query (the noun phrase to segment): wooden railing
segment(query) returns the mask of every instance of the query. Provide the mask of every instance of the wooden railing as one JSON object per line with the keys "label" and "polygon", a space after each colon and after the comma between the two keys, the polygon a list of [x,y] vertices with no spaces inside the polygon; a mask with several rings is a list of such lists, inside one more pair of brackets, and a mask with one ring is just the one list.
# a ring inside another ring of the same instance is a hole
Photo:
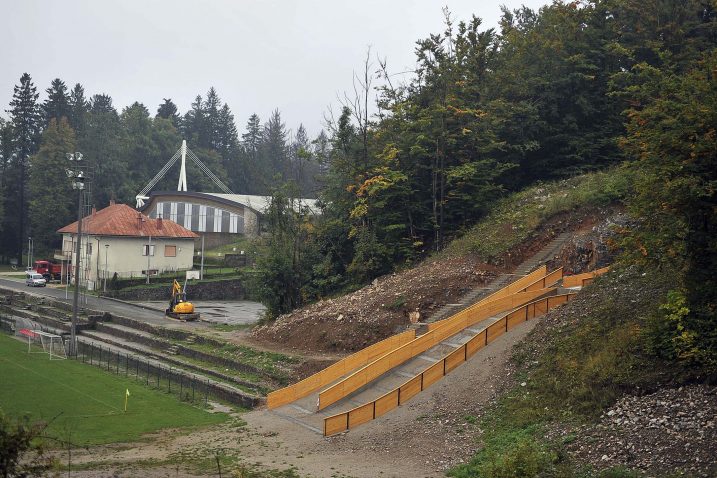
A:
{"label": "wooden railing", "polygon": [[485,299],[447,319],[429,325],[428,332],[368,364],[331,386],[320,392],[318,409],[321,410],[342,399],[393,368],[402,364],[465,329],[498,313],[509,310],[529,302],[543,295],[554,293],[554,288],[543,289],[516,293],[484,302]]}
{"label": "wooden railing", "polygon": [[294,384],[267,394],[267,405],[269,409],[274,409],[295,401],[308,395],[359,368],[369,363],[414,339],[416,334],[415,330],[409,330],[376,343],[342,359],[317,373]]}
{"label": "wooden railing", "polygon": [[[321,371],[297,383],[268,394],[267,399],[267,405],[269,409],[274,409],[305,397],[360,368],[367,366],[373,362],[416,340],[415,331],[411,330],[391,337],[372,345],[341,360]],[[471,324],[485,316],[475,311],[488,303],[499,304],[509,308],[516,302],[512,299],[499,302],[494,302],[520,292],[525,292],[528,287],[536,287],[537,283],[546,284],[545,278],[559,271],[555,271],[547,276],[547,266],[542,266],[535,271],[517,280],[505,287],[493,293],[456,315],[429,325],[429,332],[447,326],[443,333],[455,330],[451,335],[457,332],[455,328],[467,323]],[[532,293],[521,296],[522,300],[531,300],[536,297],[535,290],[527,290]],[[465,321],[466,317],[470,317],[470,322]],[[498,310],[493,307],[490,311]]]}
{"label": "wooden railing", "polygon": [[572,287],[583,287],[587,285],[592,282],[594,278],[605,273],[609,271],[609,267],[605,267],[594,271],[575,275],[564,276],[562,285],[567,288]]}
{"label": "wooden railing", "polygon": [[407,401],[439,380],[474,355],[482,348],[517,325],[530,319],[544,314],[549,310],[570,300],[576,293],[568,293],[540,299],[524,305],[484,329],[475,335],[462,346],[454,350],[416,376],[410,379],[395,389],[372,401],[347,411],[328,417],[324,419],[324,435],[329,436],[349,430],[383,415]]}
{"label": "wooden railing", "polygon": [[563,277],[563,268],[561,267],[530,284],[524,289],[521,291],[528,291],[537,290],[553,286],[557,284]]}

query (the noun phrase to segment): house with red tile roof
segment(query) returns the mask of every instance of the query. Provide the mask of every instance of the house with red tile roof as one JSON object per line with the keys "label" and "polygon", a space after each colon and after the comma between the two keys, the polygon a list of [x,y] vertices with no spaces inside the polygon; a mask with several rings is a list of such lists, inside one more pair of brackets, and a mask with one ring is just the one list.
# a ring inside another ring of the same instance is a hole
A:
{"label": "house with red tile roof", "polygon": [[[84,218],[82,222],[82,235],[80,260],[81,280],[90,291],[102,286],[103,280],[112,278],[116,273],[118,277],[144,277],[149,270],[150,275],[164,272],[190,270],[193,266],[194,244],[197,234],[172,221],[160,217],[151,218],[124,204],[116,204],[112,201],[109,206]],[[63,236],[62,256],[72,263],[77,239],[77,221],[58,230]],[[74,274],[74,265],[70,269]]]}

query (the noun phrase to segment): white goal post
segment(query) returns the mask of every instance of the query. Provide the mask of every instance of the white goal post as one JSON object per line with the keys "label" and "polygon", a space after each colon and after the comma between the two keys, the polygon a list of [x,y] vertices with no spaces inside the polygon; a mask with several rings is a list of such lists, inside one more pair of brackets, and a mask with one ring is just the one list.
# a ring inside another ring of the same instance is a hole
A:
{"label": "white goal post", "polygon": [[[18,332],[28,338],[28,353],[48,353],[50,360],[63,359],[67,359],[65,345],[62,336],[38,330],[22,329]],[[43,350],[33,350],[33,345],[41,347]]]}

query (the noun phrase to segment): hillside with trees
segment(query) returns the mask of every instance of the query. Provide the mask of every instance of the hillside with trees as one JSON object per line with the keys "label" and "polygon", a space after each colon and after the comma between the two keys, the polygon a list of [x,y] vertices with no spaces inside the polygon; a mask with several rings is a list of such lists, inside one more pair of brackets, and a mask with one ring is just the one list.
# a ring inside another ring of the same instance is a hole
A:
{"label": "hillside with trees", "polygon": [[[74,198],[64,172],[64,154],[81,150],[90,165],[93,204],[102,208],[112,199],[128,204],[185,139],[199,158],[236,193],[270,195],[273,199],[263,218],[266,233],[253,244],[258,256],[249,286],[267,307],[266,320],[254,333],[259,340],[318,350],[323,345],[298,335],[299,328],[313,327],[330,339],[330,353],[357,350],[405,326],[407,310],[437,307],[456,299],[461,285],[481,285],[498,273],[511,273],[510,263],[550,234],[594,225],[617,210],[628,219],[610,226],[614,270],[542,322],[514,355],[511,374],[496,393],[488,415],[455,417],[465,429],[477,424],[482,449],[471,460],[450,470],[451,476],[639,476],[619,467],[591,475],[594,466],[618,464],[651,454],[606,448],[603,458],[585,450],[619,440],[613,417],[625,418],[638,438],[671,455],[664,465],[678,467],[694,441],[678,452],[662,439],[646,432],[654,423],[648,409],[664,406],[652,393],[680,388],[681,413],[689,414],[691,396],[712,397],[717,376],[717,4],[714,0],[655,1],[619,0],[556,1],[540,9],[504,9],[498,28],[486,28],[479,18],[457,20],[444,10],[444,29],[415,42],[415,72],[399,83],[389,60],[368,51],[336,108],[326,113],[325,129],[312,138],[302,125],[287,127],[278,109],[263,117],[253,113],[242,124],[212,86],[182,113],[169,97],[155,107],[136,102],[118,111],[108,93],[86,93],[81,83],[71,87],[58,77],[41,94],[28,72],[21,76],[0,125],[0,259],[21,261],[28,236],[34,237],[36,251],[47,252],[58,246],[57,227],[72,222]],[[189,165],[196,190],[209,190],[213,185]],[[302,208],[299,198],[318,198],[320,215]],[[358,321],[340,324],[343,307],[352,307]],[[422,293],[438,294],[444,284],[454,288],[437,303]],[[651,465],[640,469],[658,475],[672,471]],[[713,467],[692,469],[698,477],[717,472]],[[166,178],[155,189],[172,190],[174,179]],[[636,418],[629,406],[639,403],[643,414]]]}

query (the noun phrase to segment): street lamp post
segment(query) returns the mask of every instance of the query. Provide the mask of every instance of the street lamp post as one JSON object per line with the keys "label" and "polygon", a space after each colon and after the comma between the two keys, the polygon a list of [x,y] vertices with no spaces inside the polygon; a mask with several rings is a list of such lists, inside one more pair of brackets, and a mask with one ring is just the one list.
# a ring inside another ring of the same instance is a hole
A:
{"label": "street lamp post", "polygon": [[[76,331],[78,319],[79,305],[79,290],[80,284],[79,280],[80,268],[81,240],[82,226],[82,193],[84,189],[84,183],[85,179],[83,170],[66,169],[66,173],[72,182],[72,188],[78,190],[78,204],[77,241],[75,251],[75,287],[73,297],[73,311],[71,324],[70,353],[71,356],[76,356]],[[67,159],[71,162],[81,162],[83,155],[79,152],[67,153]]]}
{"label": "street lamp post", "polygon": [[108,259],[107,261],[108,254],[109,244],[105,244],[105,252],[106,250],[105,257],[105,270],[104,285],[103,290],[106,294],[107,289],[106,288],[107,284],[108,266]]}
{"label": "street lamp post", "polygon": [[33,258],[33,249],[34,245],[32,237],[28,237],[28,262],[27,271],[32,270]]}

